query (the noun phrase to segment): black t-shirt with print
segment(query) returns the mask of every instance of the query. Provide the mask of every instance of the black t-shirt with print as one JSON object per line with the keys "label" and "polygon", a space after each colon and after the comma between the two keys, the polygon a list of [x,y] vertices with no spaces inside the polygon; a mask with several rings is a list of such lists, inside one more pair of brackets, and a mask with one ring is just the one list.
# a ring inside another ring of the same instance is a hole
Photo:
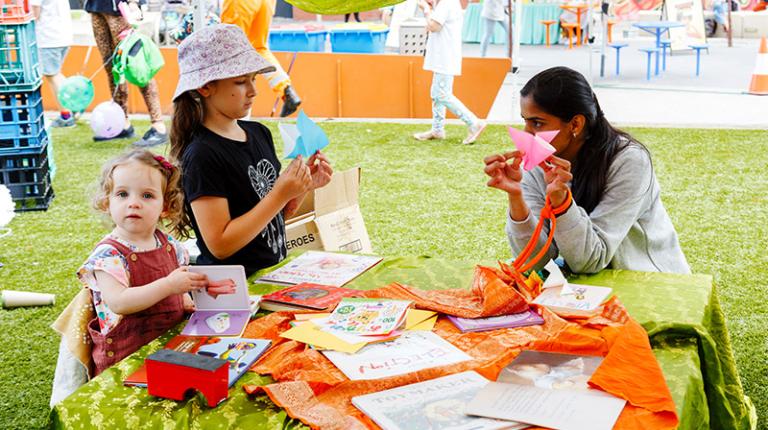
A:
{"label": "black t-shirt with print", "polygon": [[252,209],[273,187],[281,168],[270,131],[261,123],[246,121],[238,121],[239,126],[245,131],[247,138],[245,142],[228,139],[202,127],[185,150],[182,157],[183,188],[185,195],[185,206],[190,216],[197,238],[197,244],[201,252],[196,264],[244,265],[248,275],[260,269],[271,266],[281,261],[286,254],[284,218],[281,212],[271,220],[265,229],[243,248],[228,258],[220,260],[213,256],[204,242],[190,205],[195,199],[205,196],[222,197],[227,199],[231,219],[235,219]]}

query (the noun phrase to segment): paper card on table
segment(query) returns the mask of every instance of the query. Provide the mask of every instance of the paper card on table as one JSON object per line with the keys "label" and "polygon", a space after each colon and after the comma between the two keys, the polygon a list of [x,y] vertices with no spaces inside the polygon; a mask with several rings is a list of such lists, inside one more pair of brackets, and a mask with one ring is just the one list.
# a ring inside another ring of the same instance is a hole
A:
{"label": "paper card on table", "polygon": [[542,290],[543,289],[562,286],[567,285],[567,281],[560,268],[555,262],[554,260],[550,260],[544,267],[549,273],[547,277],[542,286]]}
{"label": "paper card on table", "polygon": [[533,169],[543,161],[556,152],[556,150],[550,143],[560,131],[548,131],[536,133],[535,135],[512,127],[508,127],[509,134],[518,150],[524,151],[523,162],[523,166],[524,170],[529,171]]}
{"label": "paper card on table", "polygon": [[392,341],[367,345],[355,354],[348,354],[332,351],[321,351],[325,356],[351,380],[364,380],[377,379],[409,373],[424,369],[448,365],[473,359],[473,358],[432,331],[407,331],[399,337]]}
{"label": "paper card on table", "polygon": [[351,398],[353,405],[362,411],[384,430],[428,429],[435,430],[478,430],[523,429],[529,426],[524,424],[469,416],[463,413],[465,406],[475,395],[489,381],[474,371],[468,371],[437,378]]}
{"label": "paper card on table", "polygon": [[323,331],[316,325],[309,321],[300,323],[288,330],[280,334],[279,336],[322,348],[351,354],[356,352],[366,345],[366,343],[350,344],[331,334]]}
{"label": "paper card on table", "polygon": [[545,290],[538,296],[534,299],[532,303],[545,306],[558,313],[569,315],[585,316],[592,315],[602,303],[612,292],[612,288],[569,283],[565,287],[559,288],[550,288]]}
{"label": "paper card on table", "polygon": [[301,110],[298,115],[296,124],[279,123],[278,126],[284,145],[284,158],[295,158],[300,155],[306,159],[325,147],[330,143],[324,131]]}
{"label": "paper card on table", "polygon": [[481,389],[475,397],[466,407],[465,413],[476,416],[521,422],[544,427],[565,430],[611,430],[627,401],[597,390],[583,391],[556,390],[532,386],[491,382]]}
{"label": "paper card on table", "polygon": [[302,314],[294,314],[294,319],[297,321],[305,321],[322,318],[326,318],[326,317],[330,316],[330,313],[306,313]]}
{"label": "paper card on table", "polygon": [[346,342],[352,344],[381,342],[391,340],[401,335],[404,332],[401,330],[395,330],[387,334],[381,335],[360,335],[337,331],[332,328],[332,324],[329,322],[329,318],[318,318],[310,320],[323,331],[333,335]]}
{"label": "paper card on table", "polygon": [[[405,329],[410,330],[430,330],[436,321],[437,313],[434,311],[423,310],[410,308],[407,311]],[[429,321],[433,321],[430,326]],[[429,328],[422,328],[427,326],[428,324]]]}
{"label": "paper card on table", "polygon": [[339,303],[328,319],[330,331],[359,335],[385,335],[394,331],[402,324],[407,310],[412,302],[405,300],[398,300],[369,298],[344,298]]}

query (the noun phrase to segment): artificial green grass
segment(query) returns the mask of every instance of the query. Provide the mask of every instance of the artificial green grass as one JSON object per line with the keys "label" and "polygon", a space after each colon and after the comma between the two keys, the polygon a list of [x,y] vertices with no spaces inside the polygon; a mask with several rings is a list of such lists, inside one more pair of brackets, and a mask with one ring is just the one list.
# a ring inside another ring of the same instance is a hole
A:
{"label": "artificial green grass", "polygon": [[[629,129],[652,151],[666,206],[676,226],[684,250],[694,272],[714,274],[732,338],[737,363],[745,390],[755,403],[762,424],[768,417],[768,367],[765,347],[768,341],[768,259],[766,255],[768,192],[768,132],[673,129]],[[511,147],[503,126],[490,126],[475,146],[460,145],[464,127],[448,126],[449,140],[438,142],[417,142],[408,137],[425,126],[412,125],[323,122],[332,143],[327,152],[337,171],[358,165],[363,168],[360,202],[375,252],[382,255],[421,254],[480,262],[511,257],[503,230],[506,199],[502,192],[486,188],[482,157]],[[108,229],[90,207],[89,199],[102,162],[126,148],[130,142],[94,143],[87,125],[81,123],[76,129],[54,130],[55,154],[58,172],[54,182],[56,197],[48,211],[19,214],[11,223],[13,234],[0,240],[0,288],[56,293],[56,306],[0,310],[0,363],[3,373],[0,382],[0,428],[36,428],[46,426],[50,391],[60,338],[48,327],[79,289],[75,271]],[[268,123],[276,137],[275,123]]]}

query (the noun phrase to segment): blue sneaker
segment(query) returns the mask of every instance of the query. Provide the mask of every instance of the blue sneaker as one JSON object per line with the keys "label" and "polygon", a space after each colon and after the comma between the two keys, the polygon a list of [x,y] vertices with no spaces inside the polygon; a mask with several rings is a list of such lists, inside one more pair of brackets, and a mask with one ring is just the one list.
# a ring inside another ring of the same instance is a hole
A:
{"label": "blue sneaker", "polygon": [[59,116],[60,117],[58,117],[51,121],[51,127],[58,128],[66,128],[73,127],[76,125],[76,121],[74,117],[70,116],[69,118],[65,119]]}
{"label": "blue sneaker", "polygon": [[155,128],[151,127],[144,135],[141,139],[133,143],[133,147],[139,147],[144,148],[158,146],[164,144],[168,141],[168,134],[158,132]]}

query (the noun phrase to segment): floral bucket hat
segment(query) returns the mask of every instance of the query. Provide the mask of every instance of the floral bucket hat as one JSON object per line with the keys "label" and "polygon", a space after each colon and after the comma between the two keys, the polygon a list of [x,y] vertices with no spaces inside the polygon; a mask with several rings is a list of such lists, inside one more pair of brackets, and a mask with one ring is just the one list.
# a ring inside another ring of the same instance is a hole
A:
{"label": "floral bucket hat", "polygon": [[181,94],[187,91],[199,88],[212,81],[254,73],[265,73],[275,71],[275,67],[257,53],[250,43],[243,31],[237,26],[230,24],[216,24],[194,32],[181,43],[178,48],[179,80],[173,98],[174,102]]}

